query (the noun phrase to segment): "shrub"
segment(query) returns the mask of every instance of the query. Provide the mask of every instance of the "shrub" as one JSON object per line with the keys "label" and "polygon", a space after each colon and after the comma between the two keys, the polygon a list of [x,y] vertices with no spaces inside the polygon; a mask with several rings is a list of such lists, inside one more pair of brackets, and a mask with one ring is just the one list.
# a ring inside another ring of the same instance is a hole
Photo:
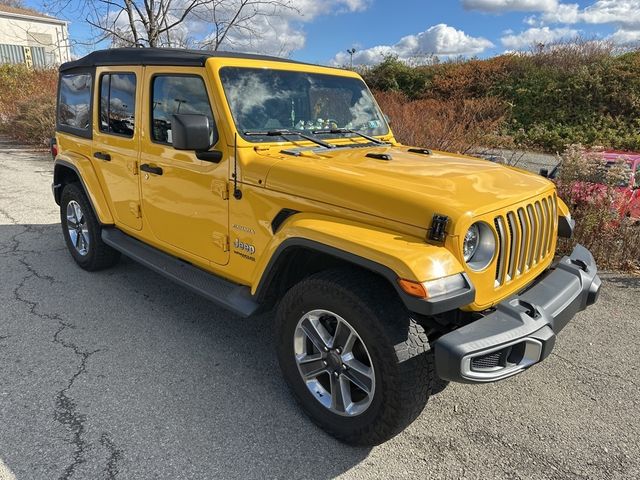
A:
{"label": "shrub", "polygon": [[473,59],[465,61],[458,59],[442,63],[411,67],[394,58],[388,58],[379,65],[362,72],[373,89],[389,92],[400,92],[409,100],[435,100],[447,103],[491,99],[500,103],[500,112],[506,119],[499,132],[506,140],[513,139],[517,146],[553,152],[562,152],[567,144],[602,145],[615,149],[640,150],[640,51],[620,53],[611,43],[578,39],[568,43],[545,46],[525,54],[510,54],[483,60]]}
{"label": "shrub", "polygon": [[6,64],[0,66],[0,130],[13,136],[28,144],[37,145],[43,145],[43,138],[50,138],[54,132],[53,121],[57,83],[57,71],[53,69],[37,70],[29,68],[25,65],[14,65]]}
{"label": "shrub", "polygon": [[414,68],[401,61],[396,57],[392,56],[388,56],[378,65],[370,69],[363,70],[360,72],[367,83],[372,90],[390,91],[399,92],[410,98],[416,98],[423,94],[430,86],[427,72],[418,68]]}
{"label": "shrub", "polygon": [[439,150],[466,153],[489,142],[489,135],[497,130],[502,123],[506,110],[502,102],[495,98],[469,99],[460,98],[445,100],[428,99],[410,100],[404,94],[396,92],[376,92],[375,96],[382,109],[390,118],[393,131],[397,139],[403,144],[422,146]]}
{"label": "shrub", "polygon": [[50,95],[41,95],[16,103],[16,112],[5,126],[3,130],[14,138],[25,144],[37,146],[46,146],[54,133],[55,127],[55,110],[56,106],[55,98]]}

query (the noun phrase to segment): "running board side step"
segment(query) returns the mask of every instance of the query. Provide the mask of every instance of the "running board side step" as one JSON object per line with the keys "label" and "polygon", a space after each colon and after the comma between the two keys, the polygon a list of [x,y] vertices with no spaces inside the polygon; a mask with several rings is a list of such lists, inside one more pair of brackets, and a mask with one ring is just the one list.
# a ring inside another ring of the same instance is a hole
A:
{"label": "running board side step", "polygon": [[259,304],[255,302],[251,296],[249,287],[235,284],[174,257],[129,236],[115,228],[103,228],[101,236],[104,243],[154,271],[199,294],[238,315],[245,318],[250,316],[258,310]]}

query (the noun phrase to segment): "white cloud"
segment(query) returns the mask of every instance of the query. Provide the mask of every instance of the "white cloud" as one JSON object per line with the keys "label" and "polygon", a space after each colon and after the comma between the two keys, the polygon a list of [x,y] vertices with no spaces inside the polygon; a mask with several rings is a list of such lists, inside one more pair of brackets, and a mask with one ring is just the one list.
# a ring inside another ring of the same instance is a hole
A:
{"label": "white cloud", "polygon": [[304,25],[313,21],[318,17],[323,16],[362,12],[368,8],[373,0],[289,0],[289,4],[293,9],[283,9],[276,15],[269,17],[263,17],[261,21],[252,23],[252,27],[256,29],[258,33],[253,39],[243,38],[243,31],[238,29],[230,40],[236,42],[236,46],[231,46],[231,42],[227,46],[233,49],[251,52],[284,56],[288,56],[294,51],[304,47],[306,40],[306,34],[304,30]]}
{"label": "white cloud", "polygon": [[578,31],[570,28],[560,28],[552,29],[548,27],[531,28],[520,33],[503,36],[500,41],[506,48],[514,50],[521,50],[539,44],[547,44],[563,40],[574,38],[578,35]]}
{"label": "white cloud", "polygon": [[[636,42],[640,36],[640,0],[600,0],[592,1],[590,5],[582,7],[577,3],[562,3],[558,0],[461,0],[465,8],[494,13],[506,11],[528,11],[537,13],[524,19],[524,23],[532,27],[536,27],[516,35],[506,35],[501,39],[504,45],[511,48],[522,48],[534,43],[548,43],[576,35],[578,31],[569,29],[567,25],[585,24],[602,25],[608,24],[617,27],[617,31],[608,38],[620,44],[627,44]],[[551,29],[544,25],[559,24],[566,27]]]}
{"label": "white cloud", "polygon": [[617,31],[609,37],[611,40],[620,45],[625,45],[640,44],[640,30],[621,30],[623,29]]}
{"label": "white cloud", "polygon": [[[289,56],[293,51],[303,48],[306,40],[305,25],[322,16],[360,12],[368,8],[372,0],[288,0],[278,7],[268,2],[258,2],[254,5],[246,7],[243,14],[244,18],[239,28],[231,30],[220,46],[221,50],[239,51],[284,56]],[[222,4],[218,2],[207,2],[195,9],[184,22],[175,27],[170,34],[171,46],[201,46],[206,48],[211,46],[210,39],[215,38],[213,6],[215,6],[215,19],[223,24],[233,18],[242,0],[231,0]],[[103,17],[107,23],[114,22],[119,34],[127,40],[131,37],[129,24],[126,15],[120,15],[110,12]],[[182,14],[184,0],[175,0],[174,4],[175,16]],[[141,21],[136,14],[135,22],[141,27]],[[162,35],[161,42],[166,42],[166,36]]]}
{"label": "white cloud", "polygon": [[565,4],[559,5],[557,9],[547,12],[542,15],[541,20],[548,23],[557,23],[574,24],[578,23],[597,24],[613,24],[626,27],[629,30],[640,29],[640,0],[598,0],[591,5],[582,9],[576,4]]}
{"label": "white cloud", "polygon": [[510,11],[541,12],[552,11],[558,6],[558,0],[462,0],[463,8],[470,10],[476,10],[495,13]]}
{"label": "white cloud", "polygon": [[266,2],[263,8],[274,14],[267,16],[256,16],[251,19],[249,28],[237,29],[230,34],[221,49],[285,56],[304,47],[306,40],[304,25],[313,21],[320,16],[359,12],[365,10],[369,7],[371,0],[290,0],[287,4],[290,8],[280,8],[276,10]]}
{"label": "white cloud", "polygon": [[[413,35],[409,35],[402,38],[395,45],[380,45],[358,51],[353,56],[354,64],[362,64],[369,65],[378,63],[383,60],[385,56],[394,55],[406,60],[429,55],[449,56],[462,55],[473,55],[478,54],[494,46],[489,40],[481,37],[473,37],[444,23],[430,27],[426,31]],[[337,65],[344,65],[350,63],[350,56],[345,52],[340,52],[334,58],[332,62]]]}

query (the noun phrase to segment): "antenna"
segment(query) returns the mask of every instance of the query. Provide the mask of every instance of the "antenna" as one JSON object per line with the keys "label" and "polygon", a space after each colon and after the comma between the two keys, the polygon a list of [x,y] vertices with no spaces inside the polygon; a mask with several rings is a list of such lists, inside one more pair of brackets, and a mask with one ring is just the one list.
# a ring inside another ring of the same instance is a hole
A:
{"label": "antenna", "polygon": [[238,189],[238,184],[237,165],[238,161],[237,152],[237,132],[234,132],[234,168],[233,179],[234,191],[233,195],[235,199],[240,200],[242,197],[242,191]]}

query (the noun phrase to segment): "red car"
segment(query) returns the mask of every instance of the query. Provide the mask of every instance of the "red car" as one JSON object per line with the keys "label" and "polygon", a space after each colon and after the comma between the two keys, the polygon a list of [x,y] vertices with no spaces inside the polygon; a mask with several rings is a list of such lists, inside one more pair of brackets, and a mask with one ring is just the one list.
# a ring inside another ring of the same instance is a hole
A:
{"label": "red car", "polygon": [[[616,190],[620,194],[616,202],[616,206],[622,215],[640,221],[640,153],[615,151],[602,151],[603,158],[607,165],[612,165],[621,159],[625,160],[629,168],[628,173],[628,177],[619,186]],[[572,196],[576,199],[593,201],[604,200],[606,189],[603,185],[596,182],[579,182],[572,190]],[[556,166],[551,173],[547,175],[541,171],[543,175],[553,179],[557,178],[558,170],[560,166]]]}
{"label": "red car", "polygon": [[624,159],[627,163],[629,167],[628,177],[628,181],[620,185],[618,189],[621,195],[619,207],[622,214],[636,220],[640,220],[640,153],[623,152],[615,151],[605,151],[603,155],[608,164],[612,164],[619,159]]}

